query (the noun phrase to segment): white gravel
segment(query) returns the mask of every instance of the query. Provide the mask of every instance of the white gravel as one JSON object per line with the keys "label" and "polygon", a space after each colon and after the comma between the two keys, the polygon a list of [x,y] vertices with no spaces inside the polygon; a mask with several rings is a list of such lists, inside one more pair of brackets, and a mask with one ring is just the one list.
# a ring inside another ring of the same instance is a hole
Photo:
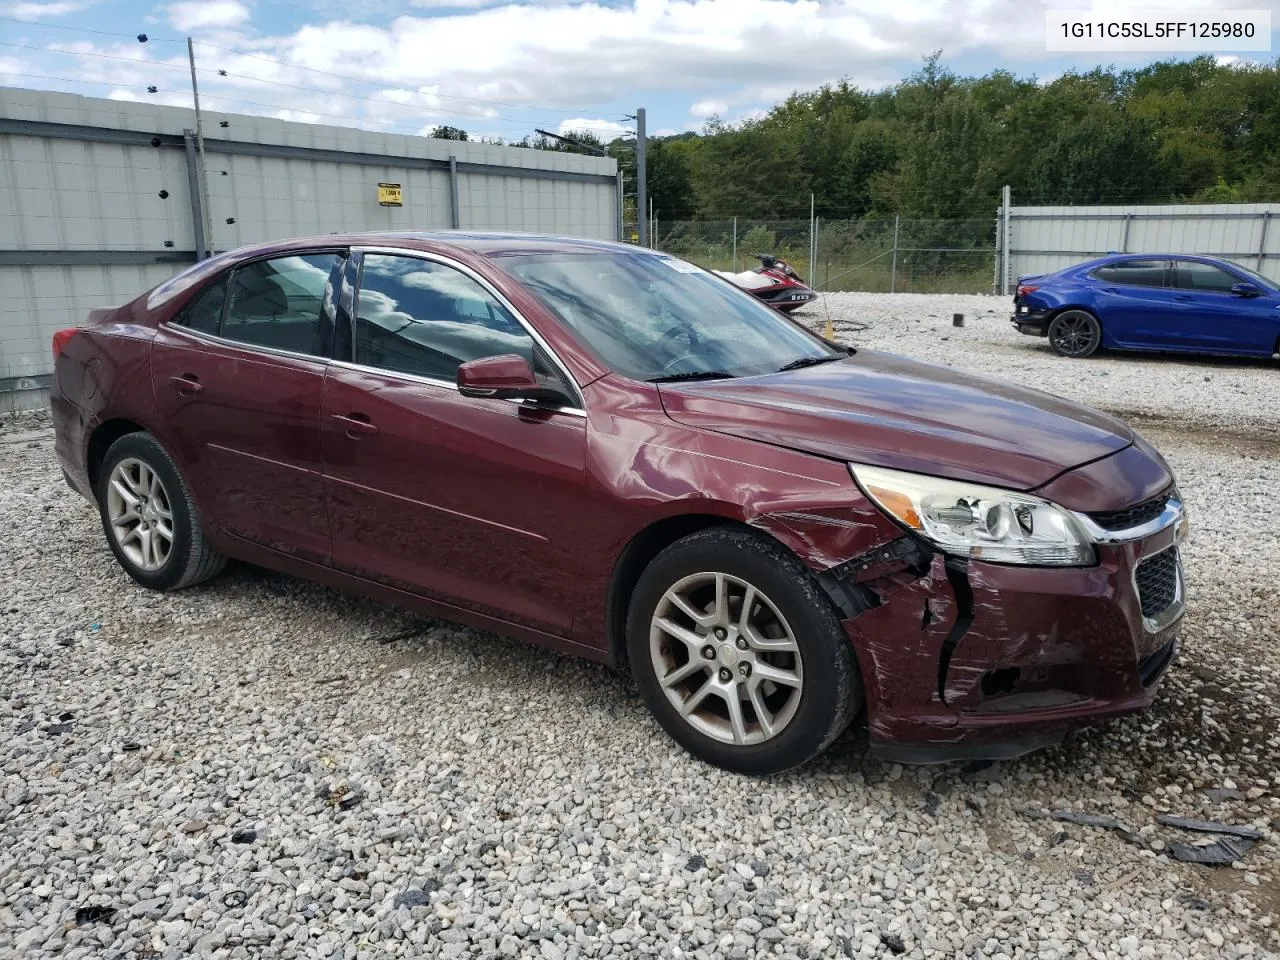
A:
{"label": "white gravel", "polygon": [[[1153,711],[1106,725],[1032,758],[986,767],[903,768],[866,759],[864,733],[852,730],[820,762],[773,781],[746,780],[695,763],[663,736],[627,683],[603,668],[340,595],[314,585],[238,566],[204,587],[164,596],[135,587],[113,563],[92,509],[61,484],[47,422],[35,417],[0,422],[0,751],[0,956],[35,957],[634,957],[875,957],[1052,958],[1279,957],[1280,635],[1280,446],[1272,433],[1280,370],[1258,365],[1102,357],[1082,363],[1058,360],[1007,326],[1003,301],[988,298],[833,295],[830,307],[854,341],[993,372],[1116,410],[1147,414],[1140,429],[1171,458],[1193,512],[1186,652]],[[1112,814],[1155,841],[1193,838],[1154,822],[1159,810],[1255,825],[1267,834],[1234,868],[1185,865],[1103,830],[1025,816],[1044,809]],[[96,922],[82,911],[92,906],[115,910]],[[950,313],[963,310],[967,326],[951,330]]]}
{"label": "white gravel", "polygon": [[[1237,358],[1180,357],[1145,353],[1101,353],[1082,361],[1056,357],[1044,338],[1021,335],[1010,325],[1011,299],[994,296],[837,293],[795,315],[820,330],[825,323],[828,308],[837,333],[855,343],[1004,377],[1118,414],[1195,421],[1219,427],[1274,431],[1280,419],[1280,362]],[[955,313],[964,315],[964,327],[953,327]]]}

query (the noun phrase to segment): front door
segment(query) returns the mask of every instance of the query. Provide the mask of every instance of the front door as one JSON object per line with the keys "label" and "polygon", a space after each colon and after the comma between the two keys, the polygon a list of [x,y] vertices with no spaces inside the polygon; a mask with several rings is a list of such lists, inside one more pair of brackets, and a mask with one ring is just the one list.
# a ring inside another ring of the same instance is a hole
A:
{"label": "front door", "polygon": [[1245,297],[1232,293],[1231,286],[1244,281],[1215,265],[1196,261],[1175,261],[1176,298],[1179,314],[1178,326],[1183,332],[1188,347],[1204,350],[1269,354],[1274,351],[1280,332],[1280,303],[1270,291],[1261,290],[1259,296]]}
{"label": "front door", "polygon": [[350,362],[334,362],[326,377],[321,420],[334,565],[367,578],[549,632],[566,635],[572,626],[572,591],[563,572],[573,567],[575,508],[580,503],[585,457],[585,417],[574,407],[576,391],[567,385],[565,407],[461,396],[455,387],[457,367],[468,360],[510,353],[522,354],[548,373],[561,374],[504,302],[475,276],[454,265],[430,258],[369,252],[362,256]]}
{"label": "front door", "polygon": [[332,282],[340,270],[341,257],[331,251],[265,259],[245,264],[215,281],[172,321],[161,326],[152,346],[152,377],[164,434],[187,475],[207,519],[233,534],[312,561],[328,561],[329,533],[324,504],[319,418],[332,326]]}

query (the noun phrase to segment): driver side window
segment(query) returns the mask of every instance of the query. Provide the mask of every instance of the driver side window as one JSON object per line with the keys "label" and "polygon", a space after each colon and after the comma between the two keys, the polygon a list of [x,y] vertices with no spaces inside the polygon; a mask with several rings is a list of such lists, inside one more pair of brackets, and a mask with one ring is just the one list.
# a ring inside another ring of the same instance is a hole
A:
{"label": "driver side window", "polygon": [[453,383],[460,365],[469,361],[506,354],[517,354],[529,360],[537,373],[559,378],[525,328],[489,291],[465,273],[439,262],[405,256],[372,253],[364,255],[356,307],[354,361],[363,365]]}
{"label": "driver side window", "polygon": [[1177,286],[1182,289],[1189,289],[1208,292],[1230,293],[1232,286],[1240,281],[1225,271],[1213,265],[1191,261],[1184,261],[1176,263],[1177,279]]}
{"label": "driver side window", "polygon": [[460,364],[479,358],[514,353],[533,361],[533,341],[511,314],[474,280],[454,268],[426,260],[394,255],[368,254],[364,257],[357,305],[355,359],[356,363],[453,383]]}

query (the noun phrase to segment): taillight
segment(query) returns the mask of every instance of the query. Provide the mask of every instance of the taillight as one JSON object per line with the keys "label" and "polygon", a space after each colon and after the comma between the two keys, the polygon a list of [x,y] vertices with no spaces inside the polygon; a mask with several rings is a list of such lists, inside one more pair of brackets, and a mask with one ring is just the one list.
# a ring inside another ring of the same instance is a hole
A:
{"label": "taillight", "polygon": [[1040,288],[1035,285],[1029,285],[1025,284],[1017,286],[1016,295],[1020,297],[1034,292]]}
{"label": "taillight", "polygon": [[53,357],[56,362],[68,341],[78,332],[78,328],[69,328],[57,331],[53,334],[52,341],[52,345]]}

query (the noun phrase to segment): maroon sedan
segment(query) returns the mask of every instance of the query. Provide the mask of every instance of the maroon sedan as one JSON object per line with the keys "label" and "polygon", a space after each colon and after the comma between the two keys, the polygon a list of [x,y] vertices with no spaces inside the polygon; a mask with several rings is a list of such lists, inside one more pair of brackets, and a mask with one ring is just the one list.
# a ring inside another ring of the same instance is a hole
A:
{"label": "maroon sedan", "polygon": [[1016,755],[1057,740],[1081,721],[1146,707],[1177,649],[1184,588],[1178,549],[1185,530],[1184,510],[1165,460],[1120,421],[1033,390],[824,340],[711,273],[669,256],[618,244],[518,235],[453,233],[330,236],[241,249],[206,260],[120,308],[93,312],[87,326],[56,334],[53,400],[57,450],[70,486],[97,504],[109,545],[127,574],[150,589],[180,589],[216,575],[230,557],[630,669],[657,721],[692,754],[729,769],[763,775],[797,765],[819,753],[865,708],[874,753],[907,762]]}

